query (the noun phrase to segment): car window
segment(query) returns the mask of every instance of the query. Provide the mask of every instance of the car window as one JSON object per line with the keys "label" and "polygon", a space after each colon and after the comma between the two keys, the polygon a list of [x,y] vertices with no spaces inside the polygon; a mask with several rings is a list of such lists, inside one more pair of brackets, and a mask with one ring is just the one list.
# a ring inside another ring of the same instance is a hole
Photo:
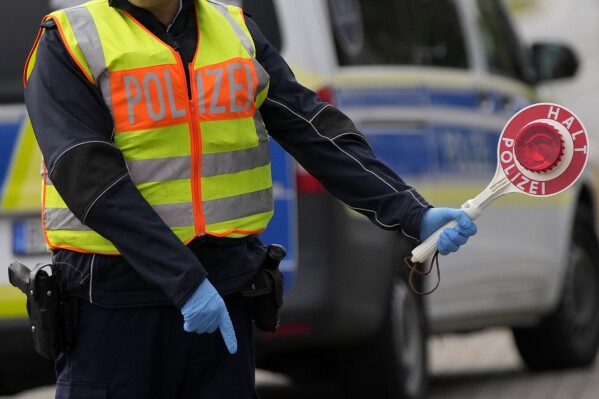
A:
{"label": "car window", "polygon": [[329,0],[328,3],[339,64],[348,66],[353,65],[394,64],[440,66],[459,68],[464,68],[468,66],[463,32],[454,0]]}
{"label": "car window", "polygon": [[0,53],[5,55],[0,63],[0,103],[18,103],[23,101],[23,70],[26,60],[35,40],[41,20],[49,11],[47,1],[37,0],[33,1],[14,1],[4,12],[0,13],[0,25],[5,33],[0,38]]}
{"label": "car window", "polygon": [[531,77],[532,69],[528,63],[527,56],[506,16],[502,7],[496,0],[477,0],[478,16],[478,24],[484,49],[486,59],[490,72],[493,73],[518,79],[525,81],[531,81]]}

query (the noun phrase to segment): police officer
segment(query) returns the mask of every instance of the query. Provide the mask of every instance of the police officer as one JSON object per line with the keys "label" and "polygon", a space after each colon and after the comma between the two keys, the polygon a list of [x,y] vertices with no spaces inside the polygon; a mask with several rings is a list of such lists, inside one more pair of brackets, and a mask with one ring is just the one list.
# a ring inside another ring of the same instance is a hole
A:
{"label": "police officer", "polygon": [[83,5],[55,12],[46,17],[25,69],[26,105],[44,158],[43,224],[47,242],[70,295],[79,299],[80,316],[75,347],[57,358],[57,398],[255,398],[252,328],[248,302],[227,300],[252,279],[265,259],[265,248],[256,235],[266,227],[273,211],[268,141],[271,136],[335,196],[385,229],[400,230],[417,243],[451,219],[458,220],[458,226],[443,233],[438,245],[442,254],[457,250],[477,229],[463,212],[448,208],[432,208],[423,198],[374,156],[365,138],[345,115],[299,84],[284,61],[252,20],[237,8],[208,0],[95,0]]}

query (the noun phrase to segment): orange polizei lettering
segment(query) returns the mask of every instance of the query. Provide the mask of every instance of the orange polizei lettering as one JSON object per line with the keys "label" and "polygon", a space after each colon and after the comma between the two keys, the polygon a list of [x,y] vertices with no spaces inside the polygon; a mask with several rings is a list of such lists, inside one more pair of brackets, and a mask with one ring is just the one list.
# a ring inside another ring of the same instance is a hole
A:
{"label": "orange polizei lettering", "polygon": [[184,123],[186,119],[186,109],[187,93],[185,76],[180,76],[177,65],[163,65],[159,66],[112,72],[110,81],[116,132],[132,131],[160,127],[164,127]]}
{"label": "orange polizei lettering", "polygon": [[198,95],[197,112],[200,120],[221,120],[252,116],[255,111],[254,97],[257,84],[257,80],[251,60],[239,58],[225,62],[211,65],[195,70],[195,82]]}

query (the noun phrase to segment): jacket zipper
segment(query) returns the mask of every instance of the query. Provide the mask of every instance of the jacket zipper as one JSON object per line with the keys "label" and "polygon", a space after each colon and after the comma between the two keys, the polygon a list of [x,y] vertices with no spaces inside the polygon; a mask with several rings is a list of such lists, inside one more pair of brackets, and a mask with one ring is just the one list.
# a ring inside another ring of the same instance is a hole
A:
{"label": "jacket zipper", "polygon": [[189,100],[189,108],[191,115],[191,141],[192,171],[191,175],[192,183],[192,194],[196,235],[201,236],[205,234],[205,222],[202,204],[201,179],[202,148],[201,133],[197,120],[195,117],[196,108],[193,100]]}
{"label": "jacket zipper", "polygon": [[[188,121],[190,125],[191,164],[191,182],[192,198],[195,233],[196,237],[205,235],[205,221],[203,211],[202,203],[201,182],[202,148],[201,131],[196,116],[196,109],[192,87],[193,87],[193,66],[190,62],[188,66],[189,77],[186,81],[186,86],[188,94]],[[179,47],[175,45],[174,49],[179,61],[178,63],[181,68],[185,76],[185,66],[179,52]]]}

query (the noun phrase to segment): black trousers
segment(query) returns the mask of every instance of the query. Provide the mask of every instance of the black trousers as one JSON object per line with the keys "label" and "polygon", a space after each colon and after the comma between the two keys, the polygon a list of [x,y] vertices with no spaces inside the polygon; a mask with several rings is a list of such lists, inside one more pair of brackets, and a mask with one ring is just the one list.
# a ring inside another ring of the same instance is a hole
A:
{"label": "black trousers", "polygon": [[57,376],[56,399],[256,399],[253,333],[248,302],[237,302],[227,305],[235,330],[238,342],[238,352],[233,355],[229,354],[218,329],[214,334],[202,334],[188,333],[183,330],[183,319],[178,309],[170,306],[114,309],[98,307],[86,302],[80,302],[80,319],[75,347],[70,353],[61,354],[56,362]]}

